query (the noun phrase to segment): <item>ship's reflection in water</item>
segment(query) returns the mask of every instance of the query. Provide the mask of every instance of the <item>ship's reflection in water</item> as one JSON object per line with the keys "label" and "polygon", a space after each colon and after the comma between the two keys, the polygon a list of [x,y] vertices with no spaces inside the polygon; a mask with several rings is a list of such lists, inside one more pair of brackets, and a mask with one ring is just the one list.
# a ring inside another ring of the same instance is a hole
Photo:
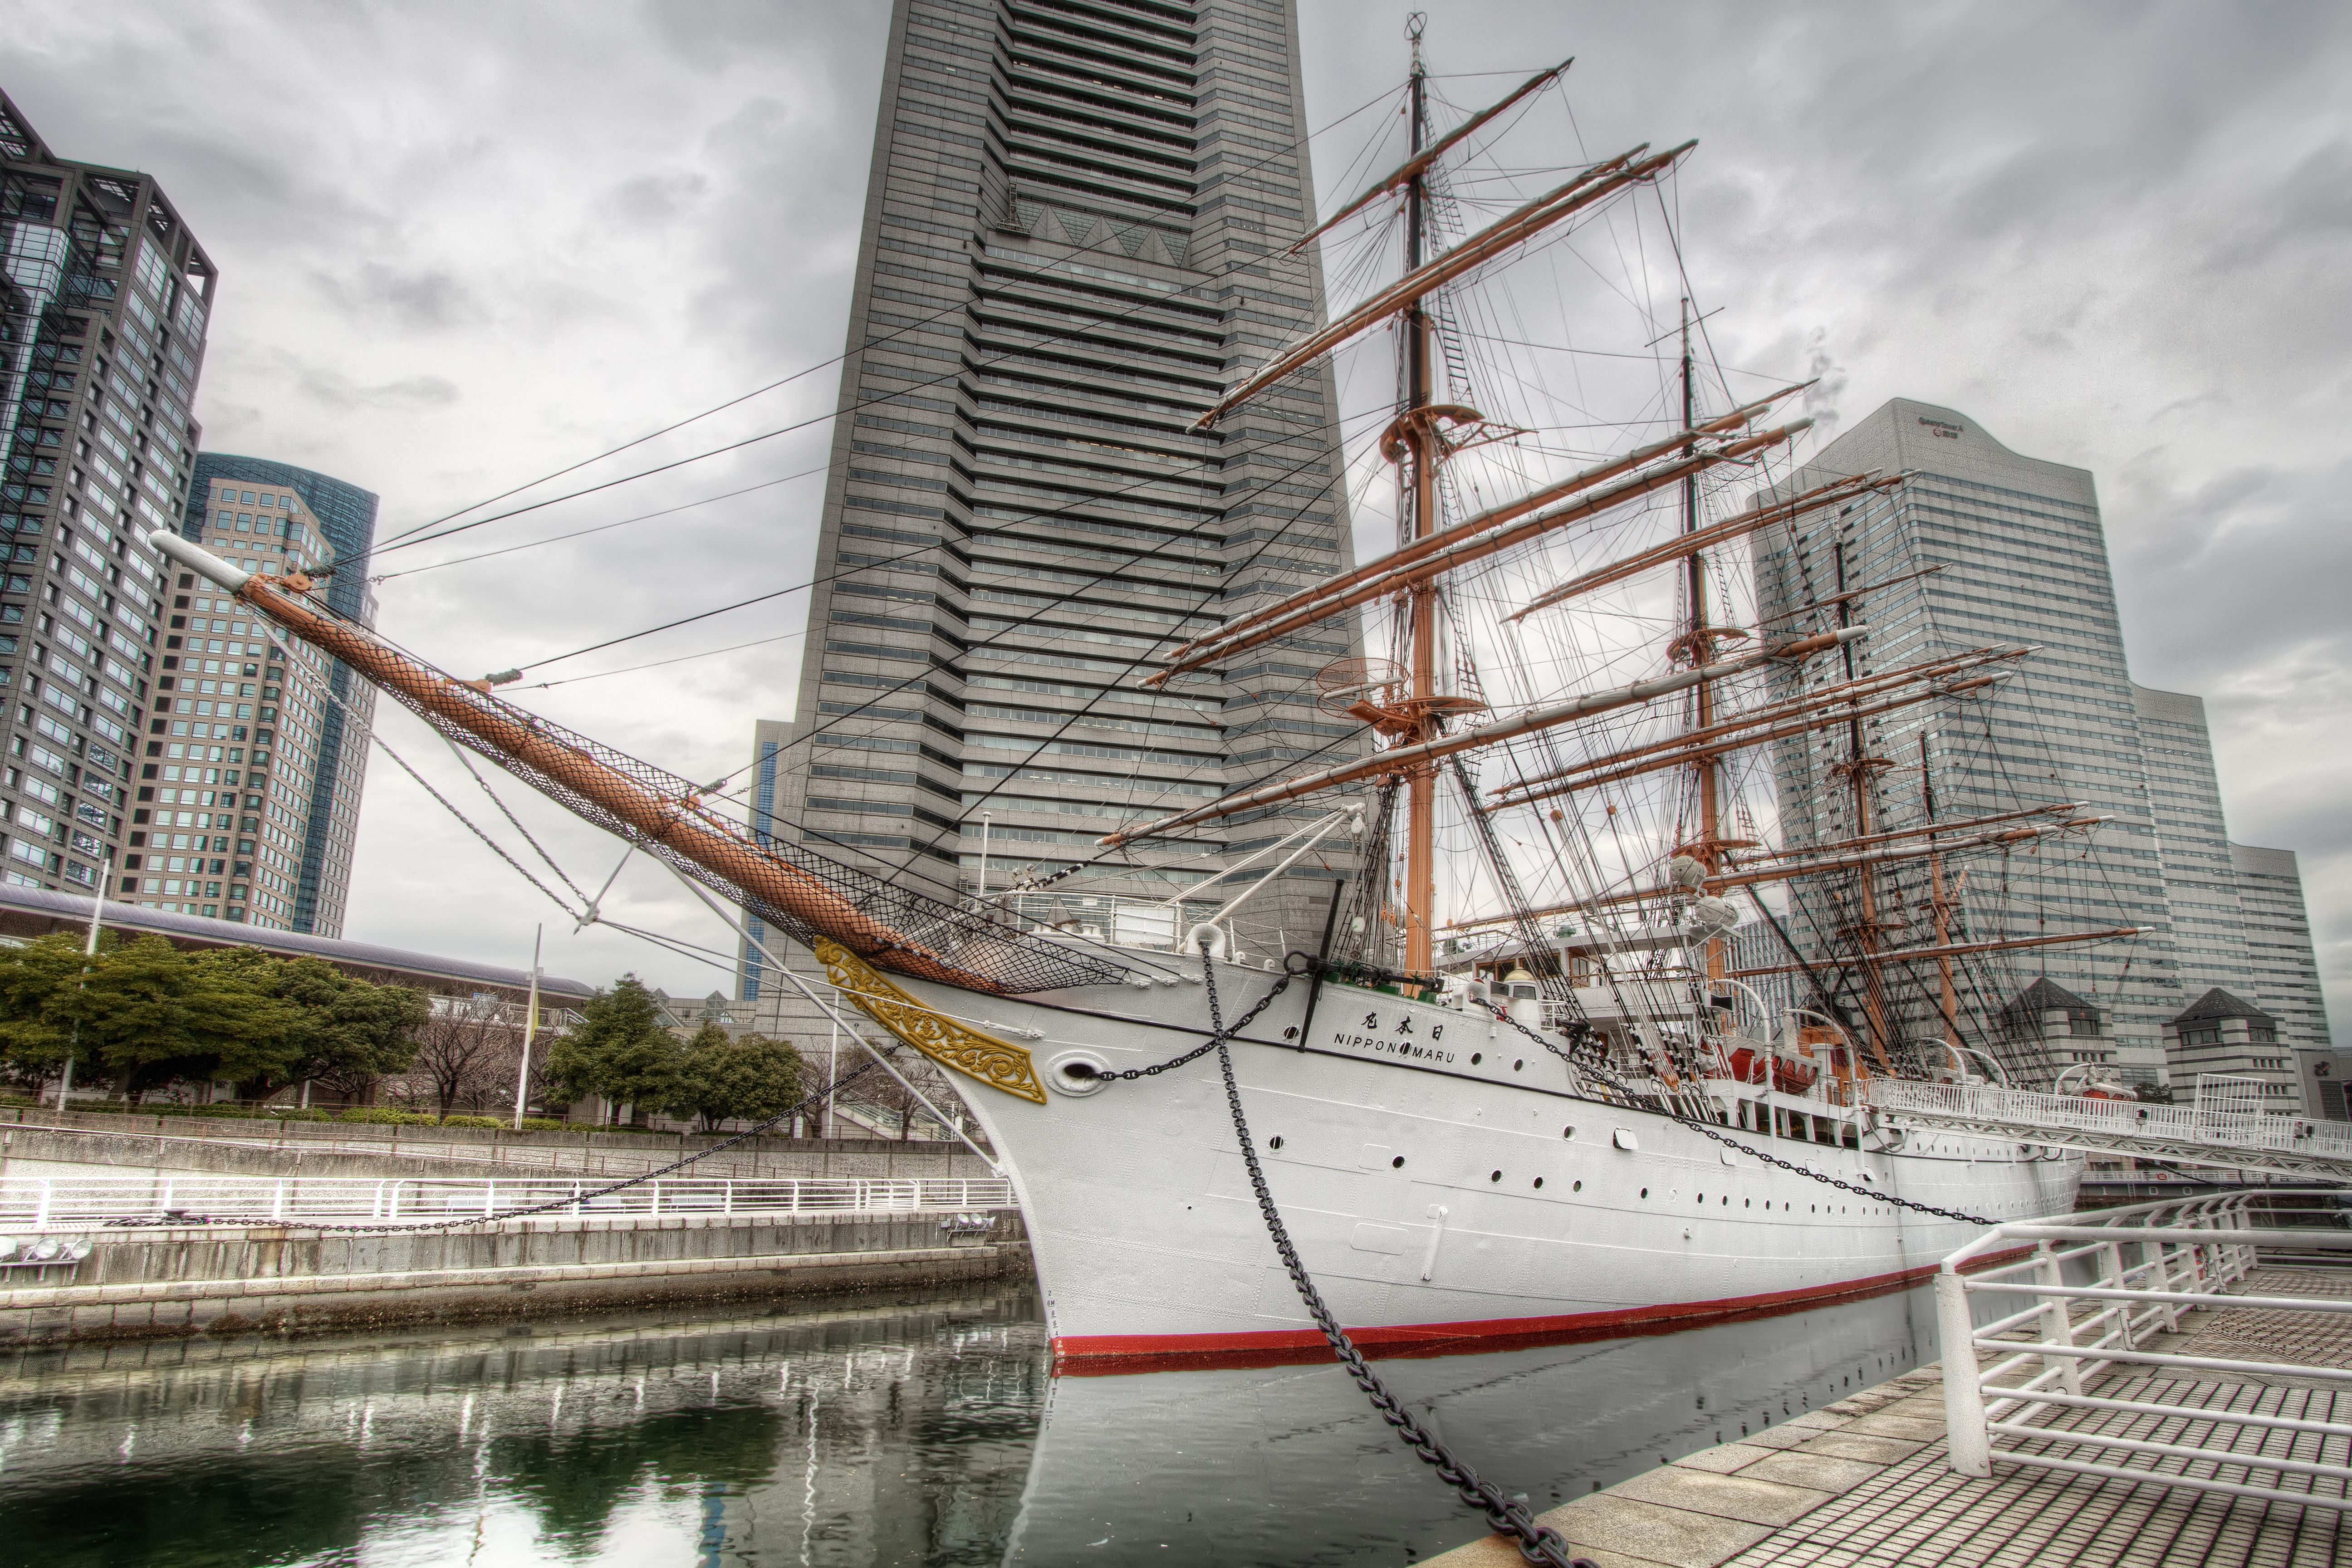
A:
{"label": "ship's reflection in water", "polygon": [[[1052,1379],[1034,1298],[1012,1290],[952,1298],[863,1300],[752,1315],[660,1316],[391,1341],[115,1348],[20,1357],[0,1396],[0,1564],[1396,1564],[1468,1538],[1478,1527],[1396,1442],[1344,1375],[1329,1365]],[[1915,1365],[1933,1337],[1930,1304],[1913,1291],[1805,1313],[1646,1338],[1380,1364],[1392,1384],[1464,1456],[1546,1507],[1715,1441],[1778,1423]]]}

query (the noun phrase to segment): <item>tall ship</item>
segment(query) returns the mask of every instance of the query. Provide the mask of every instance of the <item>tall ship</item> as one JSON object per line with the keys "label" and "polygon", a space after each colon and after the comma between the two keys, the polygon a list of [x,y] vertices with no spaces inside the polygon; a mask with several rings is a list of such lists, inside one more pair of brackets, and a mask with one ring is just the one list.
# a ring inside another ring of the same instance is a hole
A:
{"label": "tall ship", "polygon": [[[1299,671],[1353,743],[1320,766],[1134,812],[1086,863],[1010,889],[931,889],[752,832],[740,805],[440,671],[336,614],[306,579],[249,575],[170,534],[154,541],[177,564],[345,663],[443,732],[816,954],[837,999],[950,1073],[1019,1194],[1060,1365],[1067,1372],[1318,1355],[1325,1342],[1270,1244],[1240,1142],[1244,1122],[1305,1267],[1357,1342],[1396,1354],[1478,1349],[1755,1314],[1902,1287],[1994,1222],[2073,1210],[2080,1157],[2015,1141],[1908,1130],[1873,1106],[1878,1082],[1982,1083],[2106,1094],[2004,1009],[2013,953],[2135,934],[2127,929],[1976,939],[2017,858],[2082,843],[2098,822],[2063,802],[1939,814],[1928,754],[2032,649],[1871,646],[1871,605],[1937,568],[1867,548],[1906,476],[1822,472],[1798,461],[1806,385],[1732,390],[1684,276],[1667,186],[1694,145],[1639,146],[1541,174],[1497,161],[1492,141],[1556,86],[1562,66],[1439,132],[1418,42],[1401,106],[1404,161],[1297,242],[1349,244],[1361,301],[1266,357],[1198,416],[1202,429],[1228,426],[1306,367],[1394,344],[1395,404],[1369,437],[1396,502],[1393,550],[1159,647],[1131,679],[1156,692],[1272,661],[1328,623],[1360,624],[1367,655]],[[1626,264],[1614,292],[1650,331],[1634,372],[1545,382],[1522,288],[1602,254]],[[1165,902],[1085,894],[1091,869],[1235,820],[1260,825],[1268,847]],[[1311,930],[1269,926],[1259,894],[1305,858],[1345,868]],[[1794,612],[1758,613],[1754,576],[1768,570]],[[1669,288],[1624,259],[1672,257]]]}

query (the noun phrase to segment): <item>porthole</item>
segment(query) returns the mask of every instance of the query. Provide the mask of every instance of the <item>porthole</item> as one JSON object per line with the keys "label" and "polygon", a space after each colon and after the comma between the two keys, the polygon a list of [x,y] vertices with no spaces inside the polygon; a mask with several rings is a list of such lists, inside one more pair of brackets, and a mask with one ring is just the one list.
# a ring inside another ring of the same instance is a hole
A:
{"label": "porthole", "polygon": [[1571,1189],[1572,1193],[1580,1193],[1582,1185],[1580,1179],[1573,1181]]}
{"label": "porthole", "polygon": [[1524,1066],[1524,1058],[1514,1060],[1514,1071],[1518,1071],[1523,1069]]}
{"label": "porthole", "polygon": [[1502,1173],[1498,1169],[1490,1173],[1490,1183],[1498,1183],[1502,1177]]}
{"label": "porthole", "polygon": [[1720,1200],[1719,1206],[1727,1206],[1728,1201],[1728,1195],[1724,1195]]}
{"label": "porthole", "polygon": [[1284,1139],[1279,1135],[1276,1135],[1268,1140],[1268,1147],[1273,1150],[1280,1150],[1284,1144]]}
{"label": "porthole", "polygon": [[1743,1208],[1752,1207],[1752,1199],[1743,1199]]}
{"label": "porthole", "polygon": [[1703,1193],[1696,1194],[1696,1202],[1703,1205],[1705,1200]]}
{"label": "porthole", "polygon": [[1572,1125],[1564,1127],[1562,1135],[1565,1140],[1573,1140],[1577,1130]]}
{"label": "porthole", "polygon": [[1645,1200],[1649,1195],[1649,1190],[1645,1187],[1640,1190],[1640,1196]]}
{"label": "porthole", "polygon": [[1473,1065],[1478,1065],[1482,1063],[1483,1059],[1483,1053],[1474,1053],[1472,1059]]}
{"label": "porthole", "polygon": [[1285,1026],[1282,1037],[1286,1041],[1295,1039],[1297,1036],[1298,1030],[1297,1026]]}
{"label": "porthole", "polygon": [[1533,1184],[1533,1187],[1538,1190],[1542,1188],[1544,1184],[1544,1178],[1539,1176],[1534,1179]]}
{"label": "porthole", "polygon": [[1393,1158],[1391,1162],[1391,1169],[1402,1168],[1405,1163],[1404,1157],[1400,1155]]}

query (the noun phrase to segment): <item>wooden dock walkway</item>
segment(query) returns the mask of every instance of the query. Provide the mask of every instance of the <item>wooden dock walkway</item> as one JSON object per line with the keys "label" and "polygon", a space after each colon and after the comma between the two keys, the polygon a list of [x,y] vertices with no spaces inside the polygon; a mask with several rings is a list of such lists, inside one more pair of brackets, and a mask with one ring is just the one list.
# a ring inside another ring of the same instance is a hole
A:
{"label": "wooden dock walkway", "polygon": [[[2296,1492],[2345,1500],[2352,1476],[2352,1438],[2197,1420],[2198,1409],[2251,1410],[2298,1421],[2352,1424],[2352,1384],[2293,1375],[2179,1376],[2161,1368],[2116,1369],[2096,1381],[2099,1394],[2173,1407],[2165,1415],[2048,1409],[2038,1425],[2164,1443],[2229,1447],[2309,1463],[2320,1473],[2285,1475],[2280,1491],[2264,1500],[2150,1484],[2183,1471],[2268,1487],[2274,1473],[2148,1452],[2120,1462],[2112,1448],[2093,1457],[2150,1474],[2146,1483],[1999,1463],[1990,1480],[1959,1477],[1948,1465],[1941,1372],[1931,1365],[1738,1441],[1708,1448],[1538,1517],[1601,1568],[2023,1568],[2074,1563],[2147,1568],[2340,1568],[2352,1563],[2352,1513],[2294,1502]],[[2195,1311],[2179,1332],[2147,1348],[2168,1353],[2352,1369],[2352,1321],[2221,1305]],[[2247,1295],[2352,1297],[2352,1270],[2263,1268],[2238,1288]],[[1506,1568],[1524,1562],[1505,1538],[1492,1537],[1424,1561],[1433,1568]],[[2053,1437],[2042,1451],[2074,1453]]]}

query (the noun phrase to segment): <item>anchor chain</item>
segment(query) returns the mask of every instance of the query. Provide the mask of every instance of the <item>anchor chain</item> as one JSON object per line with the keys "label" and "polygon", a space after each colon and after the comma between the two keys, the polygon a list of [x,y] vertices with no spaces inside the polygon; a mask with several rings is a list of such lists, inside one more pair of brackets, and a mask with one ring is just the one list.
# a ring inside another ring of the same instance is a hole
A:
{"label": "anchor chain", "polygon": [[[1239,1034],[1259,1016],[1289,985],[1292,974],[1286,973],[1265,994],[1236,1021],[1231,1031],[1213,1030],[1212,1037],[1206,1044],[1169,1061],[1136,1068],[1118,1070],[1097,1070],[1093,1076],[1107,1080],[1133,1080],[1150,1078],[1189,1064],[1220,1047],[1228,1034]],[[1213,1022],[1216,1012],[1213,980],[1211,986]],[[1210,962],[1204,952],[1204,963]]]}
{"label": "anchor chain", "polygon": [[[1811,1169],[1751,1146],[1725,1133],[1710,1123],[1670,1108],[1655,1112],[1702,1133],[1721,1145],[1750,1155],[1766,1163],[1864,1198],[1958,1222],[1990,1226],[2000,1223],[1985,1217],[1902,1198],[1877,1189],[1860,1186]],[[1572,1053],[1529,1027],[1505,1009],[1492,1009],[1496,1022],[1507,1023],[1581,1073],[1589,1073],[1630,1100],[1638,1098],[1634,1090],[1593,1061],[1580,1061]]]}
{"label": "anchor chain", "polygon": [[[1559,1568],[1595,1568],[1588,1560],[1570,1556],[1567,1542],[1556,1530],[1536,1525],[1525,1495],[1507,1496],[1455,1456],[1419,1423],[1373,1371],[1324,1301],[1298,1256],[1270,1193],[1244,1111],[1227,1042],[1283,988],[1280,984],[1229,1031],[1223,1024],[1212,959],[1204,952],[1202,958],[1213,1032],[1211,1043],[1181,1060],[1192,1060],[1213,1048],[1217,1055],[1232,1118],[1261,1215],[1293,1284],[1336,1357],[1401,1439],[1497,1532],[1511,1536],[1526,1562]],[[1176,1063],[1139,1070],[1126,1076],[1139,1076]]]}

